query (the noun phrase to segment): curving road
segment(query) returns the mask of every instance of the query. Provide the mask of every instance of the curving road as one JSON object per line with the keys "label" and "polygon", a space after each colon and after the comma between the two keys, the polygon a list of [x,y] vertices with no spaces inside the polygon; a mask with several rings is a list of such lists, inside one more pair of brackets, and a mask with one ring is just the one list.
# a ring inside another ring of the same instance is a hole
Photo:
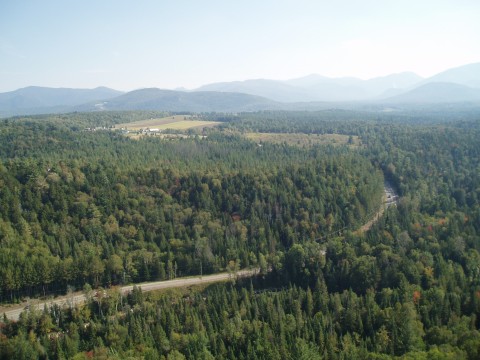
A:
{"label": "curving road", "polygon": [[[259,273],[259,269],[247,269],[236,272],[234,276],[232,273],[222,273],[207,275],[200,277],[188,277],[171,280],[143,283],[121,287],[120,291],[124,294],[130,293],[135,285],[141,288],[143,292],[162,289],[182,287],[201,284],[205,284],[223,281],[238,277],[249,277]],[[86,300],[86,294],[77,294],[72,296],[64,296],[48,301],[41,301],[30,304],[30,307],[38,310],[43,310],[45,306],[50,307],[56,304],[60,306],[75,305],[84,303]],[[24,305],[10,308],[10,310],[0,311],[0,314],[4,313],[8,319],[16,321],[18,320],[20,315],[25,309]]]}

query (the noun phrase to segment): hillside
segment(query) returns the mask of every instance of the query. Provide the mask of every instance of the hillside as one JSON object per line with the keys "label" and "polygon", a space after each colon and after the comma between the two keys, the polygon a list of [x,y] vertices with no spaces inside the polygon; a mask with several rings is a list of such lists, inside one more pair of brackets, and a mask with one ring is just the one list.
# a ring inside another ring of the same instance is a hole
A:
{"label": "hillside", "polygon": [[163,90],[155,88],[147,88],[130,92],[104,102],[100,105],[97,103],[91,103],[77,107],[76,110],[85,111],[100,110],[154,110],[177,111],[191,111],[200,112],[219,111],[223,112],[238,111],[248,111],[268,109],[273,109],[277,107],[276,103],[268,99],[246,94],[236,93],[206,92],[187,92],[167,90]]}
{"label": "hillside", "polygon": [[232,92],[236,92],[259,96],[282,102],[293,102],[316,101],[318,98],[305,89],[288,84],[280,81],[263,79],[253,79],[253,80],[226,82],[214,83],[202,86],[194,91],[209,91]]}
{"label": "hillside", "polygon": [[442,82],[446,82],[453,83],[463,85],[475,88],[480,88],[480,63],[474,63],[450,69],[435,75],[427,79],[423,83]]}
{"label": "hillside", "polygon": [[428,83],[402,94],[385,99],[384,102],[397,103],[443,103],[466,102],[471,102],[480,101],[480,89],[476,89],[466,86],[458,84],[443,82],[434,82],[432,83]]}
{"label": "hillside", "polygon": [[430,103],[451,102],[464,102],[479,101],[478,90],[480,87],[480,63],[473,63],[447,70],[425,79],[413,86],[394,89],[389,89],[379,97],[383,101],[389,102],[416,103],[425,102]]}
{"label": "hillside", "polygon": [[238,92],[261,96],[277,101],[290,103],[295,102],[326,101],[350,101],[367,100],[379,96],[390,88],[407,88],[421,81],[423,79],[414,73],[401,73],[365,80],[351,77],[337,78],[330,78],[315,74],[285,81],[269,80],[264,79],[240,81],[215,83],[209,84],[196,89],[196,91],[221,91]]}
{"label": "hillside", "polygon": [[0,93],[0,116],[5,116],[21,114],[33,114],[54,112],[65,111],[69,111],[69,107],[96,100],[109,99],[122,94],[122,92],[104,87],[98,87],[94,89],[53,88],[32,86],[5,93]]}

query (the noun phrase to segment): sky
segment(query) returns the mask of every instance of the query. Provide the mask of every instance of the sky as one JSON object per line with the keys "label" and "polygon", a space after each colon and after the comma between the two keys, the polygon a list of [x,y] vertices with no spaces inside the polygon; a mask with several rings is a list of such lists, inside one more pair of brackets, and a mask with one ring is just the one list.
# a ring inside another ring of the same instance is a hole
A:
{"label": "sky", "polygon": [[0,0],[0,93],[28,86],[87,88],[103,86],[125,91],[149,87],[172,89],[181,87],[192,89],[208,83],[262,78],[284,80],[315,74],[333,77],[351,76],[366,79],[410,70],[425,78],[450,68],[480,61],[480,0],[258,0],[89,0]]}

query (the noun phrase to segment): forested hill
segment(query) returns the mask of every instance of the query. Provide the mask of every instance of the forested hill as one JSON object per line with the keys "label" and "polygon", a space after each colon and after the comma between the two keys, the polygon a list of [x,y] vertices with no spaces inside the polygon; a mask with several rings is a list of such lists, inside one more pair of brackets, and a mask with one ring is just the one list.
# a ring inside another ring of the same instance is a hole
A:
{"label": "forested hill", "polygon": [[228,92],[190,92],[156,89],[158,88],[150,88],[132,91],[112,99],[100,103],[96,102],[76,107],[75,110],[84,111],[109,110],[147,110],[208,112],[212,111],[225,112],[255,111],[280,108],[281,104],[266,98],[249,94]]}
{"label": "forested hill", "polygon": [[149,88],[131,91],[126,93],[106,88],[88,89],[63,89],[31,87],[5,93],[0,93],[0,117],[20,115],[56,113],[79,111],[85,112],[137,110],[154,111],[181,111],[208,112],[212,111],[225,112],[258,111],[267,109],[272,110],[286,107],[284,105],[268,98],[243,93],[206,91],[193,92],[166,90],[155,88]]}
{"label": "forested hill", "polygon": [[[330,110],[321,112],[260,112],[234,115],[204,114],[213,120],[225,122],[219,129],[205,129],[206,139],[189,133],[189,138],[161,140],[160,137],[130,138],[113,131],[86,132],[82,128],[124,122],[126,118],[147,116],[133,113],[71,114],[56,117],[10,119],[0,123],[0,295],[3,302],[33,296],[87,283],[97,286],[259,266],[259,277],[203,288],[144,294],[138,287],[125,298],[114,287],[93,295],[88,284],[84,289],[89,298],[85,307],[25,312],[18,322],[0,321],[0,358],[146,358],[147,359],[478,359],[480,357],[480,127],[475,109],[414,111],[400,114]],[[385,176],[402,196],[366,234],[355,231],[370,213],[378,209]],[[251,142],[246,135],[281,133],[289,142]],[[337,140],[329,145],[318,145],[313,141],[325,134]]]}
{"label": "forested hill", "polygon": [[5,93],[0,93],[0,116],[11,116],[21,114],[31,114],[59,112],[64,112],[72,109],[72,107],[93,101],[104,101],[119,96],[123,92],[103,87],[98,87],[94,89],[51,88],[45,87],[32,86]]}

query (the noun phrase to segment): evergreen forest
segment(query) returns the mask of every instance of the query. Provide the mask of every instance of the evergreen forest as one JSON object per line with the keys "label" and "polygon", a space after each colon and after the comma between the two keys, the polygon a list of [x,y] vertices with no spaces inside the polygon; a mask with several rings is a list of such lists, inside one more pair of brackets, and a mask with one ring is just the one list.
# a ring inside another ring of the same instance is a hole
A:
{"label": "evergreen forest", "polygon": [[[130,137],[115,129],[114,125],[167,115],[155,112],[101,112],[17,117],[0,120],[0,306],[83,291],[87,297],[85,305],[26,309],[17,321],[0,318],[0,359],[377,359],[474,360],[480,358],[480,124],[478,111],[445,108],[440,112],[427,107],[399,113],[335,109],[308,112],[272,111],[231,114],[203,113],[201,118],[223,122],[217,127],[185,131],[186,137],[166,140],[156,136]],[[225,272],[233,274],[229,282],[150,292],[142,291],[140,283]],[[245,133],[304,134],[305,143],[273,143],[248,140]],[[333,134],[350,139],[346,143],[316,144],[307,140],[312,135]],[[400,198],[393,206],[384,207],[384,183],[393,187]],[[252,269],[254,276],[235,277],[239,269]],[[121,293],[121,285],[137,284],[129,294]]]}

